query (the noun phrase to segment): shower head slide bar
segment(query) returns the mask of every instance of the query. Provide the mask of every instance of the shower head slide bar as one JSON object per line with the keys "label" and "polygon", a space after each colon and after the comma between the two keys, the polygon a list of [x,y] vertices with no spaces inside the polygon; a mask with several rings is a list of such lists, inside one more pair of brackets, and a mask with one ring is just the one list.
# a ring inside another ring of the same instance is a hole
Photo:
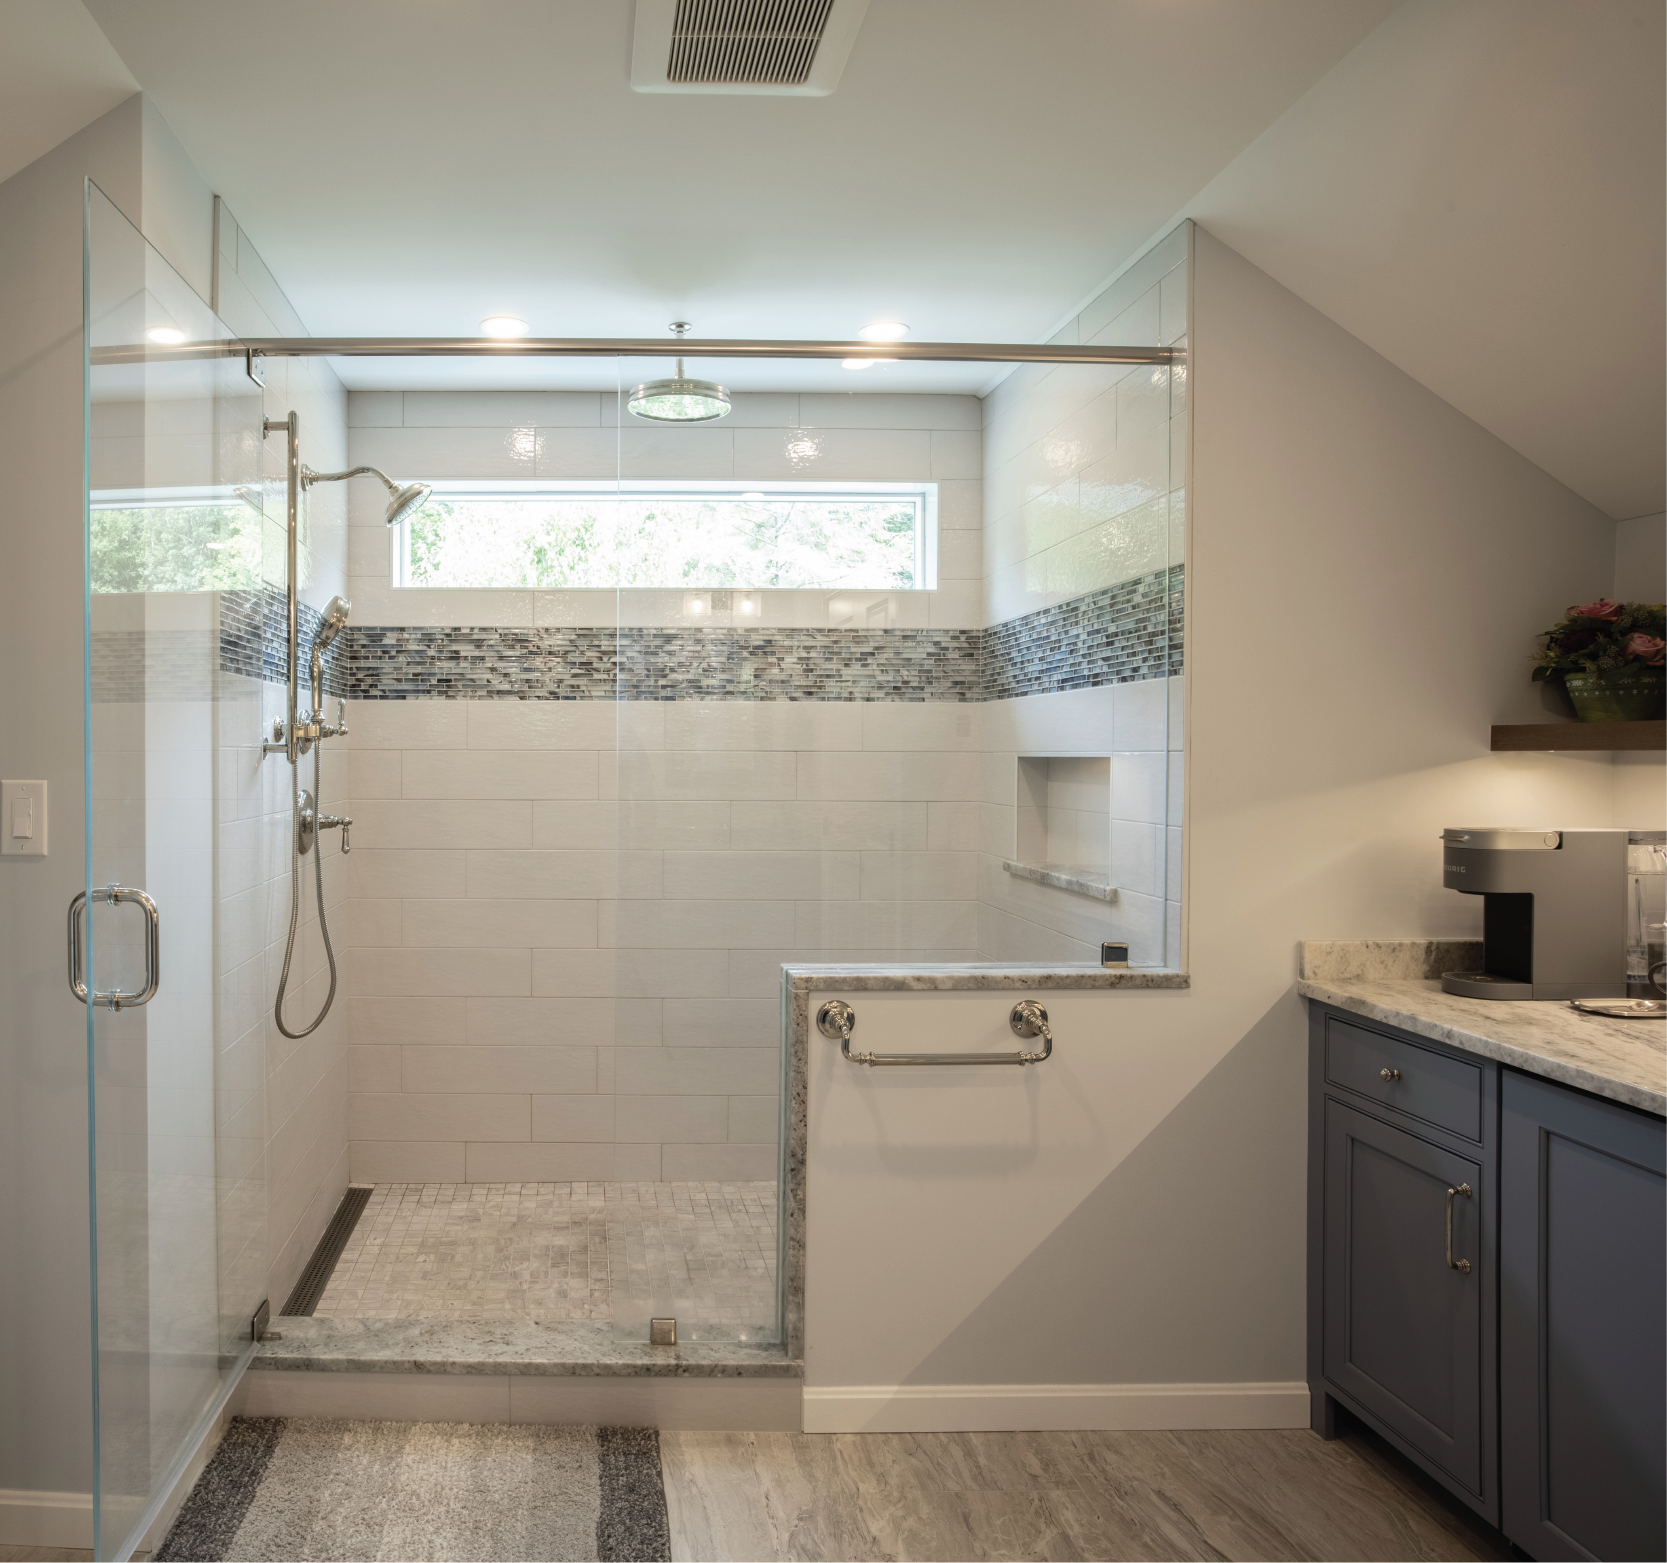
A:
{"label": "shower head slide bar", "polygon": [[1020,1051],[1005,1053],[926,1053],[884,1054],[851,1051],[850,1040],[856,1021],[853,1007],[836,998],[821,1004],[815,1017],[818,1031],[828,1039],[841,1041],[841,1055],[848,1061],[867,1066],[957,1066],[1002,1065],[1026,1066],[1046,1061],[1051,1055],[1053,1043],[1046,1010],[1038,1001],[1031,999],[1020,1000],[1009,1015],[1009,1027],[1020,1039],[1043,1038],[1043,1047],[1039,1052]]}

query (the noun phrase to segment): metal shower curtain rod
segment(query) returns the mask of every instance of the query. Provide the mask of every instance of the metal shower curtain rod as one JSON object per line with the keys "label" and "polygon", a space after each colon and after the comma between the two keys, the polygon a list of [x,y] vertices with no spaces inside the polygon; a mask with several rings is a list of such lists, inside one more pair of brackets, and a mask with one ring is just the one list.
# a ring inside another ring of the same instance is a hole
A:
{"label": "metal shower curtain rod", "polygon": [[856,342],[802,340],[545,338],[491,339],[479,338],[308,338],[247,339],[242,345],[259,356],[448,357],[668,357],[759,359],[785,358],[816,359],[865,358],[910,361],[1021,362],[1117,364],[1169,363],[1176,354],[1165,348],[1047,344]]}
{"label": "metal shower curtain rod", "polygon": [[1080,364],[1169,364],[1182,355],[1169,348],[1059,344],[852,342],[806,340],[547,338],[493,339],[477,337],[307,337],[234,339],[165,346],[138,344],[93,348],[92,361],[101,364],[174,361],[228,356],[271,357],[330,357],[669,358],[681,355],[691,358],[844,360],[853,358],[908,361]]}

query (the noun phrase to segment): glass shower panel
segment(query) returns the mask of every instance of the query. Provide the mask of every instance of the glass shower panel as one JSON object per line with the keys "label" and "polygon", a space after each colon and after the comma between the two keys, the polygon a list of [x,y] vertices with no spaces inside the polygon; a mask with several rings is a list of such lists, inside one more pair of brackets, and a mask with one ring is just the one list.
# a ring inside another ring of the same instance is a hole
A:
{"label": "glass shower panel", "polygon": [[263,947],[265,906],[252,888],[261,843],[240,828],[237,735],[253,681],[229,676],[221,661],[223,627],[241,592],[259,586],[261,553],[261,399],[230,332],[100,191],[88,184],[85,231],[87,475],[87,894],[81,972],[95,1002],[88,1004],[96,1403],[94,1507],[97,1556],[126,1556],[246,1353],[266,1276],[265,1229],[263,1001],[259,976],[247,995],[225,977]]}
{"label": "glass shower panel", "polygon": [[[616,1052],[615,1164],[679,1215],[679,1244],[645,1251],[640,1290],[616,1294],[616,1329],[640,1341],[653,1317],[676,1317],[679,1339],[776,1340],[782,1088],[781,968],[785,963],[1101,963],[1101,944],[1126,944],[1131,965],[1159,968],[1178,961],[1181,605],[1185,458],[1184,377],[1173,364],[1001,364],[701,360],[628,361],[617,412],[619,492],[641,530],[617,599],[619,900],[610,931],[621,1009],[643,1029]],[[703,421],[658,421],[631,386],[679,376],[727,393],[728,412]],[[1109,325],[1099,340],[1152,349],[1161,343],[1156,291]]]}

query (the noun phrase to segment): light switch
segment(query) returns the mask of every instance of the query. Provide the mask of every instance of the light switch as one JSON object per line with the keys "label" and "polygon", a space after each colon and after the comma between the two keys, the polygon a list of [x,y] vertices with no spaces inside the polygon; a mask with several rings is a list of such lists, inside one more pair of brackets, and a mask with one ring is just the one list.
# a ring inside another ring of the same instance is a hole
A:
{"label": "light switch", "polygon": [[47,783],[43,780],[7,780],[0,783],[0,855],[47,856]]}

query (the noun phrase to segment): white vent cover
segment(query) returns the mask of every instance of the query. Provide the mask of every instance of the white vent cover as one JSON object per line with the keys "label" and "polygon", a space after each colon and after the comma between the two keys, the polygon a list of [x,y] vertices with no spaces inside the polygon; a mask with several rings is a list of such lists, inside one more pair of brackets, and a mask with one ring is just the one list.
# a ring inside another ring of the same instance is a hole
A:
{"label": "white vent cover", "polygon": [[636,0],[631,86],[640,92],[795,95],[826,95],[835,89],[869,0]]}

